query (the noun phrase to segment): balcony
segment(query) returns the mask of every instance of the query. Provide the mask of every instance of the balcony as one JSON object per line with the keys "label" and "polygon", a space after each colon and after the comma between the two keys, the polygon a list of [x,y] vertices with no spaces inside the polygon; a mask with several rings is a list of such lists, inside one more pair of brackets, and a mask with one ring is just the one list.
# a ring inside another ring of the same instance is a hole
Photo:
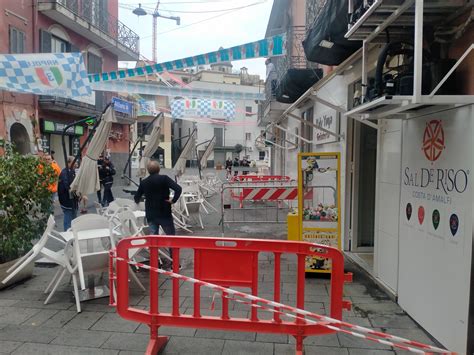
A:
{"label": "balcony", "polygon": [[111,15],[106,8],[101,6],[108,3],[104,1],[95,2],[87,0],[38,0],[38,10],[45,15],[60,24],[70,29],[98,45],[100,48],[105,47],[109,51],[118,56],[118,61],[139,60],[139,36],[116,18]]}
{"label": "balcony", "polygon": [[260,112],[258,121],[260,125],[264,125],[277,119],[289,105],[298,99],[302,94],[319,80],[322,76],[322,70],[318,68],[318,64],[307,61],[303,50],[302,41],[305,38],[306,30],[305,26],[292,26],[289,30],[287,55],[279,57],[272,58],[276,73],[272,89],[272,80],[266,80],[265,85],[265,90],[266,98],[259,107]]}

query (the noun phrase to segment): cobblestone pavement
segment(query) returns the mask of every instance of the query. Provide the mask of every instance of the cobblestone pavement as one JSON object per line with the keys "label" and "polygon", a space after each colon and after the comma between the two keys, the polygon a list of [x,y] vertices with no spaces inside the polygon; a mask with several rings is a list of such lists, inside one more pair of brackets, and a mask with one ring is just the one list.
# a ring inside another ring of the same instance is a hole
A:
{"label": "cobblestone pavement", "polygon": [[[148,328],[144,325],[123,320],[115,312],[114,308],[108,306],[108,297],[82,303],[82,313],[76,312],[71,286],[66,279],[49,304],[44,306],[45,295],[43,291],[55,272],[56,268],[35,266],[33,278],[0,291],[0,354],[143,354],[149,338]],[[286,335],[240,332],[213,331],[202,329],[160,327],[159,333],[170,337],[163,354],[295,354],[294,339]],[[345,286],[345,298],[353,302],[352,311],[344,311],[344,320],[350,322],[430,344],[434,344],[432,340],[408,315],[368,278],[347,261],[346,270],[354,273],[354,282]],[[386,354],[403,353],[386,346],[341,334],[307,337],[304,342],[306,354]],[[329,279],[313,276],[306,279],[305,309],[326,315],[329,305]],[[226,230],[226,236],[277,239],[286,239],[286,224],[260,224],[248,225],[236,224]],[[296,272],[296,259],[283,257],[282,272],[282,302],[291,305],[295,305],[296,293],[294,283]],[[268,258],[262,257],[259,262],[259,295],[271,298],[273,270]],[[221,236],[220,213],[212,213],[204,216],[205,229],[194,228],[194,235]],[[180,290],[180,310],[184,313],[191,313],[193,301],[192,285],[182,284]],[[163,277],[160,287],[160,310],[171,310],[171,281]],[[203,314],[219,315],[220,305],[217,301],[214,310],[210,308],[212,294],[203,290],[202,295]],[[130,304],[145,308],[148,304],[147,293],[132,288]],[[250,306],[231,302],[230,314],[236,316],[248,316]],[[183,260],[183,273],[192,275],[192,261]],[[62,227],[62,214],[57,206],[56,213],[58,229]],[[121,186],[113,188],[116,197],[125,197]],[[216,195],[209,200],[219,209],[221,199]],[[88,206],[89,214],[94,212],[93,203],[95,199],[92,195]],[[143,281],[147,280],[148,272],[142,271],[137,274]],[[269,315],[259,311],[262,318]]]}

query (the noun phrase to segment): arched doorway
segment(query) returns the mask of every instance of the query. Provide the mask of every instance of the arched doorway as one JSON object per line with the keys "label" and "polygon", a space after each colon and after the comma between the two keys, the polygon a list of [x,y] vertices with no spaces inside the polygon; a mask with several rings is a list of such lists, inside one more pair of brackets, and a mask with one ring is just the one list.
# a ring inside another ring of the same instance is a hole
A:
{"label": "arched doorway", "polygon": [[28,133],[26,129],[22,124],[18,123],[14,123],[10,129],[10,140],[13,145],[14,151],[22,154],[26,154],[31,153],[30,145],[30,141]]}

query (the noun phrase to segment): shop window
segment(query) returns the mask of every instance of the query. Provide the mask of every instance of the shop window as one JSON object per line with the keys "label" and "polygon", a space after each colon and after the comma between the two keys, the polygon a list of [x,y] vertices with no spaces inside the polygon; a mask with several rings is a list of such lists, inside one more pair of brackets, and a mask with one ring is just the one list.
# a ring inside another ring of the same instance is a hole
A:
{"label": "shop window", "polygon": [[9,31],[10,44],[9,45],[9,53],[25,53],[25,48],[26,36],[24,32],[10,26]]}
{"label": "shop window", "polygon": [[265,160],[265,155],[266,155],[265,151],[260,151],[259,154],[259,160]]}

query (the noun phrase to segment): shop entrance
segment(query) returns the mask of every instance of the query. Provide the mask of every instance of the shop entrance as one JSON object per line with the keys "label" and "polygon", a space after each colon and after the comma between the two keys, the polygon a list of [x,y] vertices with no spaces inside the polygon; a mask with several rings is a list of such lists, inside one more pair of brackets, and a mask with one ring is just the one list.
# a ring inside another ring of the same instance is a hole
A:
{"label": "shop entrance", "polygon": [[349,248],[360,261],[365,266],[371,271],[373,270],[373,253],[375,229],[375,204],[376,182],[377,137],[377,130],[359,122],[353,121],[351,163],[351,183],[350,241]]}

